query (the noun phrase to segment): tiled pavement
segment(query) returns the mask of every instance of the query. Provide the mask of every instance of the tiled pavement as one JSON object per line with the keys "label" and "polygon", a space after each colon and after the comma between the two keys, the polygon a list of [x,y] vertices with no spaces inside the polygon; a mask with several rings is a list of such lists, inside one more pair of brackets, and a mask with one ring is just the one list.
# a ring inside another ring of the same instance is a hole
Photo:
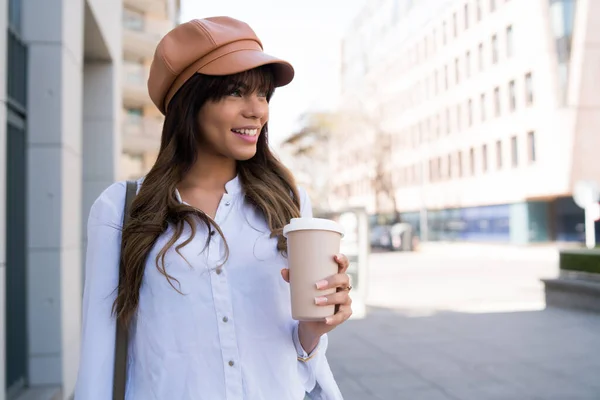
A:
{"label": "tiled pavement", "polygon": [[469,314],[444,311],[432,315],[417,317],[402,311],[380,308],[370,308],[366,319],[349,321],[330,334],[329,361],[346,400],[600,400],[600,315],[559,309],[505,313]]}

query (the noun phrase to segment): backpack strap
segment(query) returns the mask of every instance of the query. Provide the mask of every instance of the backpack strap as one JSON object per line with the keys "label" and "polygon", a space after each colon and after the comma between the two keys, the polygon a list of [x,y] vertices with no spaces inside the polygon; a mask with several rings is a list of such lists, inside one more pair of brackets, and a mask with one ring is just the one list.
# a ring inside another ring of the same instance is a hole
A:
{"label": "backpack strap", "polygon": [[[113,400],[124,400],[125,396],[127,369],[128,337],[127,327],[117,320],[116,325],[115,357],[114,362],[113,389]],[[137,181],[127,181],[123,220],[123,230],[129,220],[132,203],[137,193]],[[125,268],[122,257],[120,257],[119,276],[119,287],[125,273]],[[123,247],[121,244],[121,252]]]}

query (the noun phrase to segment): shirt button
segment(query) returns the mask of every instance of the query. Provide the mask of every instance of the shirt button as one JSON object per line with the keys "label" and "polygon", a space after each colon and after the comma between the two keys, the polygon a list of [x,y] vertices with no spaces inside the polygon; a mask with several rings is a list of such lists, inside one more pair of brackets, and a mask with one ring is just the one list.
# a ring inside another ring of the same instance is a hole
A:
{"label": "shirt button", "polygon": [[223,322],[227,323],[228,321],[228,317],[226,316],[224,317],[223,318]]}
{"label": "shirt button", "polygon": [[228,200],[225,204],[225,206],[230,206],[231,202],[229,201]]}
{"label": "shirt button", "polygon": [[222,272],[222,269],[221,268],[217,268],[216,271],[216,272],[219,276]]}
{"label": "shirt button", "polygon": [[233,362],[235,361],[229,361],[229,363],[228,363],[230,367],[233,367],[235,363]]}

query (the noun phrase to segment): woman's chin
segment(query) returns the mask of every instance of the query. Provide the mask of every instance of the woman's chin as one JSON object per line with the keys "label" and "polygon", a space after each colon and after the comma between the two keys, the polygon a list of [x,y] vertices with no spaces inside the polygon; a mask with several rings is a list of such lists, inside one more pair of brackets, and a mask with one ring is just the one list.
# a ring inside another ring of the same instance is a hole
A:
{"label": "woman's chin", "polygon": [[255,147],[251,149],[247,149],[239,150],[234,152],[233,157],[238,161],[246,161],[252,158],[256,155],[256,147]]}

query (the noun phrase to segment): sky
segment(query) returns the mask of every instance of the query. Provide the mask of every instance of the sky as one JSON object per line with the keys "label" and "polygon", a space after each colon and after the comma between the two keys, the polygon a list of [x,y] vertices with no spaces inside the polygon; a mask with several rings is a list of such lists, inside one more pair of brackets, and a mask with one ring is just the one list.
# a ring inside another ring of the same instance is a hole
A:
{"label": "sky", "polygon": [[180,20],[184,22],[197,18],[204,18],[212,16],[228,16],[247,22],[257,34],[263,44],[265,52],[289,62],[295,67],[295,80],[287,86],[277,89],[271,103],[269,129],[269,135],[272,145],[276,146],[299,127],[298,121],[303,112],[333,109],[339,97],[341,39],[365,3],[365,0],[307,0],[290,2],[279,0],[255,0],[251,1],[231,0],[215,0],[211,2],[196,0],[182,0]]}

